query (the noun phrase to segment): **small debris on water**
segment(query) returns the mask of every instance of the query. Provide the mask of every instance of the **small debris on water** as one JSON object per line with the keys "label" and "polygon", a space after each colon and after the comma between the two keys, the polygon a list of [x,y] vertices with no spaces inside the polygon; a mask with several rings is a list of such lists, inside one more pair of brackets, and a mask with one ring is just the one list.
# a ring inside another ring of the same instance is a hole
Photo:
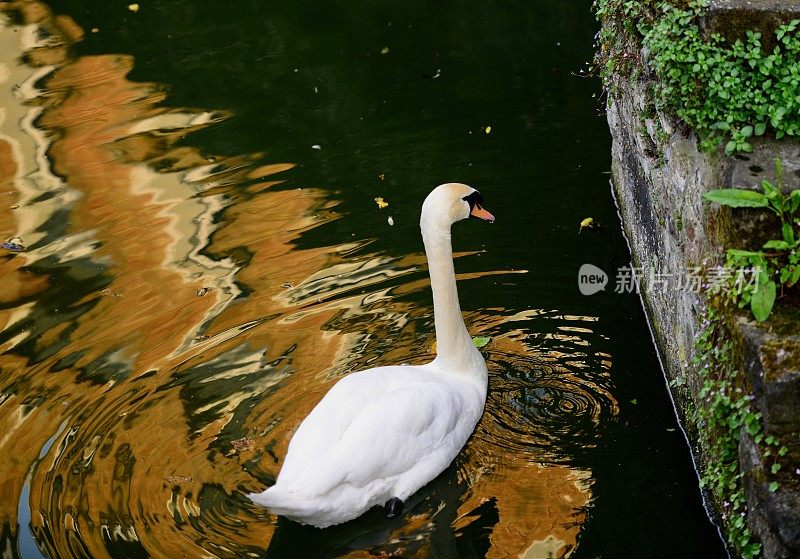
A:
{"label": "small debris on water", "polygon": [[378,176],[379,180],[383,181],[385,179],[385,175],[386,174],[382,173]]}
{"label": "small debris on water", "polygon": [[399,547],[393,550],[380,550],[376,556],[382,558],[387,558],[404,557],[406,552],[406,547]]}
{"label": "small debris on water", "polygon": [[579,234],[585,229],[591,230],[599,233],[600,228],[601,228],[600,224],[595,221],[592,217],[588,217],[580,221]]}
{"label": "small debris on water", "polygon": [[311,148],[316,150],[320,150],[322,149],[321,145],[317,144],[315,144],[311,146]]}
{"label": "small debris on water", "polygon": [[293,286],[291,282],[286,282],[282,284],[281,287],[285,289],[291,289]]}
{"label": "small debris on water", "polygon": [[388,224],[391,226],[395,225],[394,224],[394,221],[392,216],[389,216],[387,220]]}
{"label": "small debris on water", "polygon": [[180,483],[189,483],[193,481],[193,479],[191,476],[175,475],[170,475],[163,478],[167,483],[173,483],[171,484]]}
{"label": "small debris on water", "polygon": [[19,204],[14,204],[10,206],[10,209],[18,209],[20,207]]}
{"label": "small debris on water", "polygon": [[94,26],[91,30],[92,33],[95,34],[99,32],[99,28],[95,27]]}
{"label": "small debris on water", "polygon": [[374,199],[380,209],[382,209],[389,206],[389,204],[381,197],[375,197]]}
{"label": "small debris on water", "polygon": [[380,52],[380,53],[384,55],[389,53],[390,51],[389,47],[387,46],[388,47],[383,47]]}
{"label": "small debris on water", "polygon": [[196,295],[198,297],[202,297],[206,295],[208,293],[214,291],[215,287],[203,287],[198,289],[197,288]]}
{"label": "small debris on water", "polygon": [[246,436],[239,439],[233,440],[231,444],[232,444],[233,448],[238,452],[252,448],[254,444],[254,440],[251,438]]}
{"label": "small debris on water", "polygon": [[490,134],[492,130],[491,126],[486,126],[484,131],[485,131],[486,134]]}
{"label": "small debris on water", "polygon": [[138,12],[140,7],[138,3],[133,3],[128,5],[128,8],[130,11],[135,13]]}
{"label": "small debris on water", "polygon": [[16,252],[21,252],[25,250],[24,246],[15,242],[10,241],[6,242],[0,243],[0,247],[9,251]]}

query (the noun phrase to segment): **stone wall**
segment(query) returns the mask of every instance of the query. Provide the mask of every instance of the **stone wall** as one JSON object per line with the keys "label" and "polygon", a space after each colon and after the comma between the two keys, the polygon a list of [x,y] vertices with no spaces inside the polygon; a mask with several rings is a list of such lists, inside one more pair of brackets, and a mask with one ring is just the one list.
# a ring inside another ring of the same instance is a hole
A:
{"label": "stone wall", "polygon": [[[764,178],[775,182],[774,158],[779,157],[783,160],[785,189],[800,188],[800,143],[787,141],[756,140],[753,153],[727,157],[720,151],[713,154],[700,153],[696,137],[676,120],[655,110],[647,90],[651,75],[634,80],[618,77],[609,89],[607,115],[612,137],[612,173],[617,200],[635,265],[642,270],[641,290],[669,378],[682,387],[673,390],[679,413],[694,443],[697,459],[704,459],[697,446],[697,434],[684,411],[699,403],[700,378],[692,365],[694,341],[705,306],[705,296],[675,285],[657,285],[659,276],[680,277],[698,267],[706,271],[721,261],[725,249],[768,233],[765,229],[771,226],[767,212],[720,209],[703,201],[704,192],[720,187],[757,188]],[[769,491],[769,483],[775,479],[764,463],[761,450],[745,432],[741,438],[739,459],[749,506],[748,519],[751,530],[763,543],[763,558],[800,558],[800,361],[800,309],[780,305],[780,300],[772,317],[760,325],[743,313],[732,321],[741,356],[741,368],[752,392],[752,404],[762,415],[764,434],[780,435],[791,451],[784,461],[790,465],[780,472],[778,491]]]}

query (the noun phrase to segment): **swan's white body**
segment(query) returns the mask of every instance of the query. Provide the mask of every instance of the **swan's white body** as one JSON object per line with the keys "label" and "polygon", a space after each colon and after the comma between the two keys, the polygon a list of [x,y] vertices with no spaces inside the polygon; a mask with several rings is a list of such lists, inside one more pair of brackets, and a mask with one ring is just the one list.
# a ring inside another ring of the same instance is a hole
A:
{"label": "swan's white body", "polygon": [[475,202],[476,191],[468,186],[454,183],[438,186],[425,200],[420,223],[428,259],[433,293],[438,356],[430,363],[420,366],[389,366],[370,369],[348,375],[335,384],[301,424],[290,442],[287,455],[275,485],[260,493],[249,494],[250,499],[275,513],[305,524],[324,527],[354,519],[375,505],[382,505],[394,497],[403,501],[442,472],[457,455],[470,436],[482,414],[486,398],[487,370],[483,358],[474,346],[463,322],[457,295],[450,237],[450,225],[471,214],[486,219],[494,219]]}

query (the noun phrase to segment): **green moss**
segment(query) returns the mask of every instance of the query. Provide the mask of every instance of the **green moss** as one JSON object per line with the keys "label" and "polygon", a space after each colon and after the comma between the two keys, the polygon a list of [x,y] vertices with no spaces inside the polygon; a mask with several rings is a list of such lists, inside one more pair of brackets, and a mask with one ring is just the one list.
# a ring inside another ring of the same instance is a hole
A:
{"label": "green moss", "polygon": [[765,373],[765,382],[773,382],[780,379],[780,373],[788,371],[800,371],[800,342],[784,338],[767,341],[762,348],[762,356]]}

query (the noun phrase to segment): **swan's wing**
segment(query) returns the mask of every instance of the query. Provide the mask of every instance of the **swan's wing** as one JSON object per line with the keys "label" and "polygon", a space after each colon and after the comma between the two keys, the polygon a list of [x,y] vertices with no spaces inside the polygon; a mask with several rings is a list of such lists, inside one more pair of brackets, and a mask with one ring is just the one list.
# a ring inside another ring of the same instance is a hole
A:
{"label": "swan's wing", "polygon": [[302,422],[292,438],[277,480],[279,484],[295,485],[296,480],[310,465],[319,461],[320,457],[325,456],[336,443],[355,417],[381,390],[381,379],[377,369],[350,374],[335,384]]}
{"label": "swan's wing", "polygon": [[[441,384],[426,382],[417,384],[404,383],[404,387],[372,394],[369,403],[364,401],[338,435],[329,427],[322,431],[333,436],[333,440],[322,441],[323,432],[310,429],[306,433],[296,432],[289,454],[297,453],[293,458],[306,457],[305,464],[295,463],[295,474],[291,476],[291,485],[306,495],[323,495],[343,482],[359,488],[378,479],[389,479],[408,471],[423,459],[427,459],[435,452],[441,452],[444,467],[459,450],[452,440],[452,432],[462,414],[465,404],[461,394]],[[315,416],[313,423],[319,425]]]}
{"label": "swan's wing", "polygon": [[[407,388],[390,391],[382,398],[366,407],[355,419],[329,454],[327,468],[348,470],[344,482],[359,487],[379,478],[391,478],[406,472],[444,445],[450,447],[450,436],[462,414],[464,403],[460,393],[444,389],[440,386],[426,386],[423,392]],[[455,448],[452,456],[446,460],[447,464],[460,449]]]}

